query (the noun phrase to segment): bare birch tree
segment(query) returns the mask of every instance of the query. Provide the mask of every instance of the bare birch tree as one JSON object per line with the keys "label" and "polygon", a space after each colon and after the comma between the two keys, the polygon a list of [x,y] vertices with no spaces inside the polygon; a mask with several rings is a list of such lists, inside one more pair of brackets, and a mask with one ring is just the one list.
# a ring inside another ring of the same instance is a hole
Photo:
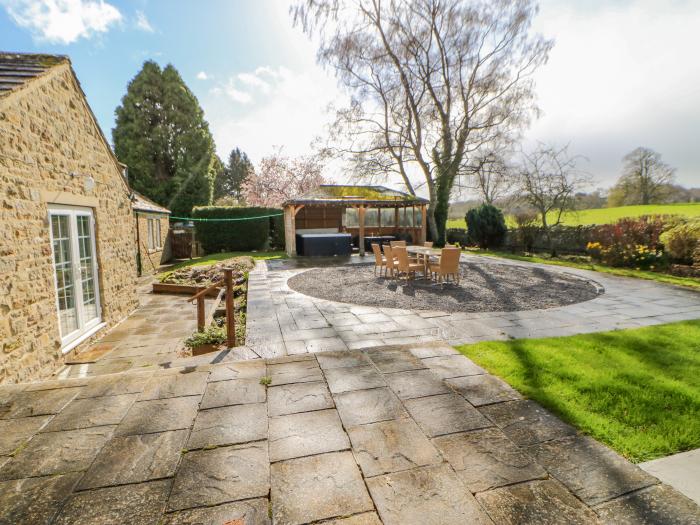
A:
{"label": "bare birch tree", "polygon": [[[425,185],[429,198],[428,219],[431,237],[439,244],[443,243],[450,196],[456,179],[467,164],[472,153],[508,134],[515,135],[528,123],[535,109],[532,74],[547,58],[552,42],[531,32],[531,22],[537,11],[534,0],[300,0],[291,8],[295,21],[319,41],[318,59],[320,63],[331,67],[352,96],[350,107],[340,110],[331,134],[332,148],[338,156],[354,159],[361,175],[372,177],[398,175],[411,194]],[[425,181],[414,182],[416,175]]]}
{"label": "bare birch tree", "polygon": [[505,197],[510,190],[514,180],[513,173],[513,169],[506,161],[502,155],[493,151],[486,151],[484,152],[476,152],[471,158],[470,163],[464,175],[466,181],[464,185],[467,189],[477,193],[480,198],[487,204],[493,205],[496,201]]}

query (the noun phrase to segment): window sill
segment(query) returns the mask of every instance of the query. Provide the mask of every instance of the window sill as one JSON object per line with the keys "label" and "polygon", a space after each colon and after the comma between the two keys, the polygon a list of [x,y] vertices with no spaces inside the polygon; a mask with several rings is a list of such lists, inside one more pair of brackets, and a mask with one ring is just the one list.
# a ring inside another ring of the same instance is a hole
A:
{"label": "window sill", "polygon": [[76,339],[67,344],[63,347],[61,349],[62,354],[64,355],[70,352],[76,347],[99,331],[108,325],[104,322],[101,322],[80,336]]}

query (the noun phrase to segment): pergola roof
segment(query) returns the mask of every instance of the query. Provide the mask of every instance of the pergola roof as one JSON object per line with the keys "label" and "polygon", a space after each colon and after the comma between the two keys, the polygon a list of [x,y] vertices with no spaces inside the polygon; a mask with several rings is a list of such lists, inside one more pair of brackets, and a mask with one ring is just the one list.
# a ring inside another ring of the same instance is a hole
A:
{"label": "pergola roof", "polygon": [[296,205],[335,206],[353,206],[390,207],[420,205],[428,204],[428,200],[403,192],[381,186],[367,185],[321,185],[315,190],[296,198],[284,202],[283,206]]}

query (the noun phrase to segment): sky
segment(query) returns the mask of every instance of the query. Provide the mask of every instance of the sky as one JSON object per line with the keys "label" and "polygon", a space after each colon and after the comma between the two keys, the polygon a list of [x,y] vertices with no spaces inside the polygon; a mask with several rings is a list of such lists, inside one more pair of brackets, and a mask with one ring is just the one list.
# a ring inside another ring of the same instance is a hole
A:
{"label": "sky", "polygon": [[[331,117],[327,106],[346,103],[347,95],[328,71],[315,64],[315,46],[292,23],[285,0],[0,0],[0,50],[67,54],[104,132],[110,138],[116,109],[130,81],[146,59],[175,66],[202,105],[222,159],[234,147],[240,147],[255,162],[281,148],[286,155],[311,154],[314,137],[322,136]],[[570,144],[570,150],[588,159],[580,166],[591,174],[597,187],[610,187],[619,175],[623,155],[640,145],[658,150],[666,161],[677,168],[677,182],[687,186],[700,186],[700,45],[700,0],[542,0],[533,29],[556,41],[548,63],[537,74],[537,93],[541,116],[526,132],[526,143],[540,141],[559,145]],[[330,174],[338,182],[345,182],[342,172]]]}

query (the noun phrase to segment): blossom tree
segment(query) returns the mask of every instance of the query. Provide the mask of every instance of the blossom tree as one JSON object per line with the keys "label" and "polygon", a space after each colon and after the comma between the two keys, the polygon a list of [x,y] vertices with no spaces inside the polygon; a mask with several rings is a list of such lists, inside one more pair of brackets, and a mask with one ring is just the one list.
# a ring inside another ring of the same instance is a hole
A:
{"label": "blossom tree", "polygon": [[258,167],[245,181],[242,185],[242,193],[245,201],[249,206],[272,207],[279,207],[284,201],[311,191],[326,182],[321,174],[323,166],[319,159],[313,156],[292,158],[283,155],[279,151],[262,159]]}

